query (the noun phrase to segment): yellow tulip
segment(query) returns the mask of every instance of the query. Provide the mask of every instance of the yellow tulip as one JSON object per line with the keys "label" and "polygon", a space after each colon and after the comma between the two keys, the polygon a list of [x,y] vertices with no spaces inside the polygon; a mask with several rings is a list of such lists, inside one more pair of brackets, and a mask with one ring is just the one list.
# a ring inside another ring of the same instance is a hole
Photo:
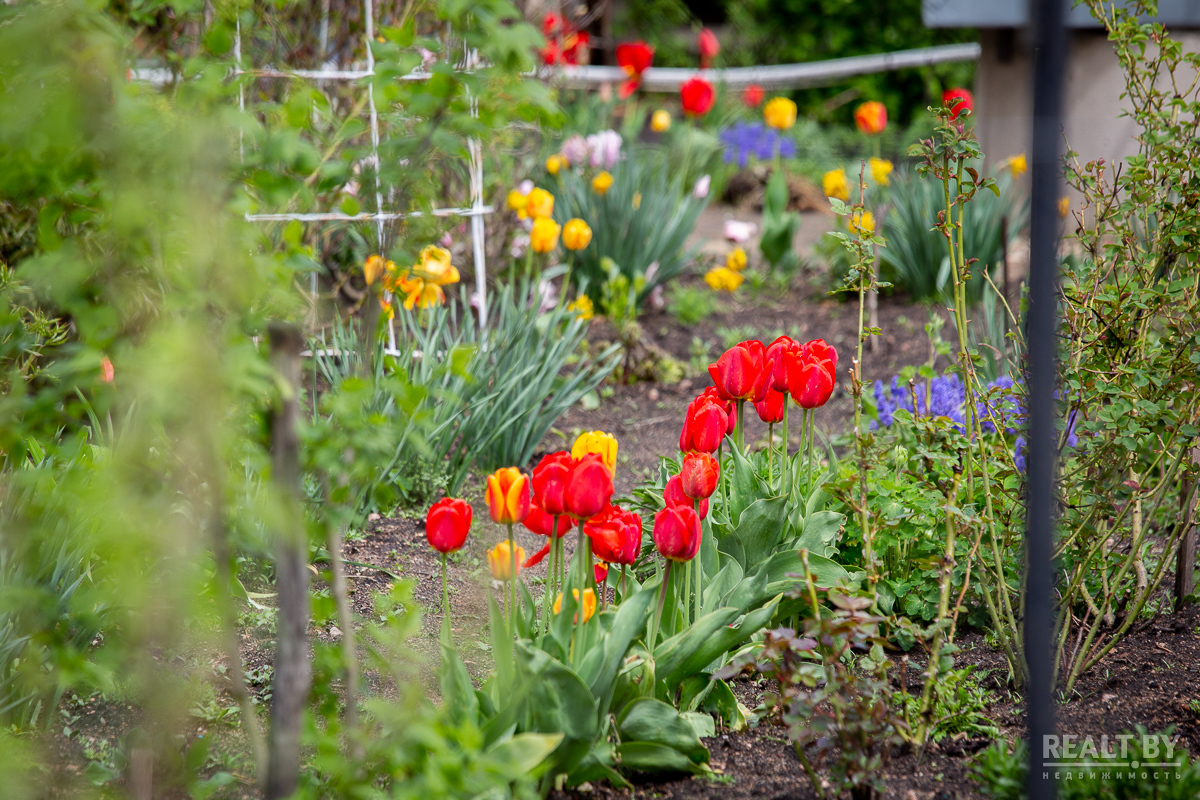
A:
{"label": "yellow tulip", "polygon": [[576,251],[586,248],[592,239],[592,231],[585,221],[581,219],[575,218],[566,222],[562,230],[562,243],[569,250]]}
{"label": "yellow tulip", "polygon": [[1058,210],[1060,217],[1065,218],[1068,216],[1070,209],[1070,197],[1065,195],[1058,200]]}
{"label": "yellow tulip", "polygon": [[890,182],[890,175],[895,167],[889,160],[872,157],[868,163],[870,172],[873,180],[878,184],[882,186],[888,186]]}
{"label": "yellow tulip", "polygon": [[592,179],[592,187],[595,192],[603,197],[612,185],[614,180],[612,175],[606,171],[601,171]]}
{"label": "yellow tulip", "polygon": [[672,120],[670,114],[664,109],[658,109],[653,113],[650,124],[651,130],[657,133],[662,133],[666,131],[670,128]]}
{"label": "yellow tulip", "polygon": [[776,97],[767,102],[763,109],[764,119],[767,125],[781,131],[789,129],[795,124],[797,115],[797,106],[792,100],[782,97]]}
{"label": "yellow tulip", "polygon": [[849,200],[849,186],[845,172],[842,168],[826,172],[823,177],[823,189],[827,197],[839,199],[844,202]]}
{"label": "yellow tulip", "polygon": [[1011,172],[1013,178],[1016,178],[1025,173],[1028,167],[1026,157],[1024,153],[1012,156],[1004,162],[1003,166],[1007,167]]}
{"label": "yellow tulip", "polygon": [[509,581],[521,572],[523,563],[525,559],[525,550],[517,544],[511,547],[507,539],[501,541],[491,549],[487,551],[488,562],[493,578],[498,581]]}
{"label": "yellow tulip", "polygon": [[564,165],[565,162],[561,155],[551,155],[547,160],[545,165],[547,172],[552,175],[557,175]]}
{"label": "yellow tulip", "polygon": [[535,188],[528,194],[526,209],[527,215],[534,218],[543,217],[549,217],[552,215],[555,201],[554,196],[546,190],[539,188]]}
{"label": "yellow tulip", "polygon": [[591,431],[580,434],[574,442],[571,452],[572,458],[579,459],[590,453],[598,454],[611,473],[615,474],[615,470],[618,445],[616,438],[609,434],[601,431]]}
{"label": "yellow tulip", "polygon": [[723,266],[710,269],[704,276],[706,283],[714,290],[722,290],[730,292],[734,291],[740,286],[744,279],[743,274]]}
{"label": "yellow tulip", "polygon": [[381,255],[376,254],[369,257],[365,263],[363,269],[364,277],[368,286],[373,285],[383,274],[386,266],[386,262]]}
{"label": "yellow tulip", "polygon": [[745,251],[742,247],[737,247],[728,254],[725,265],[726,268],[735,272],[739,272],[747,266],[748,259]]}
{"label": "yellow tulip", "polygon": [[[597,602],[595,593],[591,588],[584,590],[583,601],[584,622],[587,622],[593,616],[596,609]],[[560,592],[556,598],[553,608],[553,612],[557,615],[562,611],[563,594]],[[578,603],[580,594],[578,589],[572,589],[572,595]],[[577,622],[578,615],[575,616]]]}
{"label": "yellow tulip", "polygon": [[575,300],[568,304],[567,310],[574,312],[581,320],[588,320],[594,317],[594,305],[589,296],[585,294],[580,294]]}
{"label": "yellow tulip", "polygon": [[530,245],[535,252],[542,253],[550,253],[557,245],[561,227],[552,218],[542,216],[535,219],[530,234]]}
{"label": "yellow tulip", "polygon": [[[431,245],[423,248],[420,254],[420,263],[403,272],[394,281],[390,278],[385,279],[385,288],[405,295],[405,308],[410,310],[415,306],[424,308],[444,302],[445,296],[441,287],[458,282],[460,278],[459,272],[451,263],[451,253],[443,248]],[[390,276],[394,271],[394,265],[388,262],[387,271]]]}

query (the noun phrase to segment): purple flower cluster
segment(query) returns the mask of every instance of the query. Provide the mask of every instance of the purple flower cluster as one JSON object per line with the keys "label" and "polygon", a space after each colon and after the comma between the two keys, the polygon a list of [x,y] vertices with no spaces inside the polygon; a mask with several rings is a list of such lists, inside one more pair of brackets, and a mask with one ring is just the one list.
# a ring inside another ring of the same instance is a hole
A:
{"label": "purple flower cluster", "polygon": [[[893,377],[889,388],[877,380],[874,387],[878,422],[871,422],[872,431],[881,426],[890,427],[895,420],[895,414],[902,409],[919,417],[946,417],[953,421],[960,433],[965,433],[965,393],[961,377],[955,373],[949,373],[934,378],[928,382],[928,400],[926,400],[926,381],[914,381],[913,386],[901,385],[899,376]],[[993,418],[1003,426],[1005,435],[1016,435],[1024,425],[1025,414],[1015,382],[1009,376],[1002,376],[985,385],[986,397],[977,402],[977,411],[984,433],[996,433],[997,428]],[[1020,472],[1025,470],[1025,436],[1019,435],[1014,442],[1015,463]],[[1078,440],[1075,430],[1078,411],[1072,411],[1067,423],[1066,447],[1077,448]]]}
{"label": "purple flower cluster", "polygon": [[796,146],[793,140],[782,135],[777,131],[761,123],[738,122],[720,132],[720,140],[725,145],[724,158],[725,163],[737,162],[739,168],[746,168],[751,157],[764,161],[773,159],[777,153],[784,158],[790,158],[796,155]]}

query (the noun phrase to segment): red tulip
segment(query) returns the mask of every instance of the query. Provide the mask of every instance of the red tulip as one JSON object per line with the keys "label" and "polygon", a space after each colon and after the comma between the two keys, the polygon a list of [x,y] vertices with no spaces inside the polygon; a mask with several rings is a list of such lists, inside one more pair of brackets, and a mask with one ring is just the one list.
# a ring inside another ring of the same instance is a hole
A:
{"label": "red tulip", "polygon": [[720,51],[720,44],[715,34],[708,28],[703,28],[700,32],[698,38],[698,46],[700,58],[700,64],[702,68],[709,68],[713,60]]}
{"label": "red tulip", "polygon": [[551,11],[544,15],[542,27],[543,33],[546,37],[553,36],[567,28],[561,15],[556,12]]}
{"label": "red tulip", "polygon": [[560,47],[556,41],[550,40],[547,44],[540,52],[543,63],[547,66],[554,66],[562,62],[562,52]]}
{"label": "red tulip", "polygon": [[742,100],[745,105],[751,108],[758,108],[764,102],[765,96],[765,91],[762,86],[755,84],[750,84],[744,90],[742,96]]}
{"label": "red tulip", "polygon": [[690,561],[698,553],[701,541],[701,530],[700,519],[689,506],[669,506],[655,514],[652,538],[656,547],[666,559],[683,562]]}
{"label": "red tulip", "polygon": [[590,35],[586,32],[570,33],[565,39],[566,45],[563,49],[563,63],[570,65],[578,65],[581,61],[584,55],[587,54],[590,48]]}
{"label": "red tulip", "polygon": [[499,524],[510,524],[522,522],[529,513],[531,503],[529,478],[515,467],[505,467],[497,470],[486,478],[486,499],[492,520]]}
{"label": "red tulip", "polygon": [[754,404],[757,413],[761,421],[768,424],[774,424],[782,421],[784,414],[784,409],[788,394],[769,388],[763,400]]}
{"label": "red tulip", "polygon": [[532,472],[533,503],[541,507],[548,515],[560,515],[565,513],[565,493],[567,482],[575,462],[567,451],[561,451],[544,456]]}
{"label": "red tulip", "polygon": [[472,520],[472,507],[465,500],[454,498],[443,498],[429,509],[426,520],[426,535],[431,547],[444,554],[456,551],[463,546],[468,535]]}
{"label": "red tulip", "polygon": [[682,475],[674,475],[668,481],[664,489],[663,498],[667,507],[683,506],[689,508],[695,507],[701,519],[706,518],[709,510],[709,501],[705,499],[695,501],[684,492]]}
{"label": "red tulip", "polygon": [[596,584],[603,584],[608,575],[608,564],[602,561],[598,561],[594,566],[594,576]]}
{"label": "red tulip", "polygon": [[641,40],[630,43],[624,43],[617,46],[615,54],[617,63],[626,73],[630,78],[621,85],[618,93],[620,98],[628,98],[640,85],[642,73],[651,66],[655,49]]}
{"label": "red tulip", "polygon": [[681,487],[685,495],[694,500],[703,500],[711,496],[716,490],[720,470],[717,460],[707,453],[690,453],[684,457],[680,471]]}
{"label": "red tulip", "polygon": [[614,491],[612,475],[600,456],[592,452],[577,461],[571,471],[565,491],[565,513],[575,519],[585,519],[595,516],[607,507]]}
{"label": "red tulip", "polygon": [[974,99],[972,93],[968,90],[964,88],[953,88],[943,92],[942,97],[942,105],[946,108],[953,108],[949,119],[957,119],[964,110],[973,114],[974,110]]}
{"label": "red tulip", "polygon": [[681,452],[691,452],[695,451],[711,453],[716,451],[727,433],[728,415],[722,402],[706,395],[701,395],[693,400],[688,406],[679,445]]}
{"label": "red tulip", "polygon": [[594,556],[605,562],[632,565],[640,553],[642,537],[642,522],[640,516],[633,512],[626,511],[615,505],[610,505],[606,510],[585,523],[584,532],[591,540]]}
{"label": "red tulip", "polygon": [[[526,529],[541,536],[550,537],[553,525],[554,515],[548,513],[538,505],[532,504],[528,515],[522,523]],[[569,532],[572,526],[570,518],[561,513],[558,517],[556,536],[560,537]]]}
{"label": "red tulip", "polygon": [[858,106],[854,113],[855,122],[860,131],[867,135],[875,135],[881,133],[887,127],[887,116],[886,107],[879,101],[867,101]]}
{"label": "red tulip", "polygon": [[778,392],[788,392],[787,372],[784,357],[786,353],[800,350],[802,346],[786,335],[778,338],[766,348],[766,356],[771,374],[770,388]]}
{"label": "red tulip", "polygon": [[836,351],[821,340],[816,340],[807,344],[799,354],[787,354],[786,359],[791,397],[803,408],[810,409],[822,406],[827,402],[833,391],[836,375]]}
{"label": "red tulip", "polygon": [[691,116],[703,116],[712,108],[715,98],[714,90],[711,84],[699,77],[694,77],[682,84],[680,90],[682,107],[685,113]]}
{"label": "red tulip", "polygon": [[749,400],[756,402],[764,398],[768,382],[771,378],[771,372],[767,367],[765,349],[762,343],[756,339],[736,345],[725,352],[716,363],[709,366],[709,372],[719,393],[725,398],[735,400]]}
{"label": "red tulip", "polygon": [[722,407],[728,417],[726,435],[732,435],[736,427],[736,406],[730,398],[722,397],[719,389],[714,386],[704,388],[701,397],[708,397]]}

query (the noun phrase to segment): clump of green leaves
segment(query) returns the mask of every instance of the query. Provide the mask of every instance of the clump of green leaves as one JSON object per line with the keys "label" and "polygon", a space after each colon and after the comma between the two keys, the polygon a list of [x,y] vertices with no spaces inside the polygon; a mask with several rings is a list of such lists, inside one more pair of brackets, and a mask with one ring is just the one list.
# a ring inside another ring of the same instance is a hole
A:
{"label": "clump of green leaves", "polygon": [[711,290],[694,286],[675,285],[671,288],[667,303],[667,308],[670,314],[682,324],[688,326],[696,324],[709,316],[716,311],[716,300]]}

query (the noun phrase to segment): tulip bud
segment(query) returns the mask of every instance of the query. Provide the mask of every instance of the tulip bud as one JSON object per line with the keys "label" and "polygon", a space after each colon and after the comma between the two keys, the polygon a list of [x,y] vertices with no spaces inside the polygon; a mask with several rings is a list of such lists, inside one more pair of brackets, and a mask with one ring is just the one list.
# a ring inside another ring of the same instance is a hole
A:
{"label": "tulip bud", "polygon": [[529,479],[515,467],[500,468],[487,478],[486,498],[492,520],[499,524],[521,523],[528,515],[531,504]]}
{"label": "tulip bud", "polygon": [[585,519],[595,516],[607,507],[614,491],[611,472],[598,454],[588,453],[576,463],[571,471],[567,484],[564,497],[565,513],[576,519]]}
{"label": "tulip bud", "polygon": [[532,472],[533,502],[540,506],[549,515],[561,515],[565,513],[565,496],[566,486],[575,462],[569,453],[561,451],[544,456]]}
{"label": "tulip bud", "polygon": [[526,529],[541,536],[550,537],[551,531],[554,526],[554,516],[558,517],[556,536],[561,537],[571,530],[571,519],[564,514],[554,515],[548,514],[545,510],[535,503],[531,503],[529,514],[525,518],[522,523]]}
{"label": "tulip bud", "polygon": [[590,453],[597,454],[615,477],[615,471],[618,443],[615,437],[602,431],[591,431],[580,434],[574,442],[571,452],[572,458],[579,459]]}
{"label": "tulip bud", "polygon": [[769,389],[764,399],[754,404],[755,409],[761,421],[768,424],[774,424],[782,421],[784,414],[784,408],[787,401],[787,394]]}
{"label": "tulip bud", "polygon": [[597,558],[605,562],[629,565],[635,562],[640,552],[642,537],[642,520],[636,513],[624,511],[619,506],[610,505],[605,511],[585,522],[584,532],[591,540],[593,552]]}
{"label": "tulip bud", "polygon": [[697,509],[700,519],[706,519],[710,502],[706,499],[699,500],[698,503],[684,492],[681,475],[674,475],[668,481],[664,489],[663,499],[667,507],[685,507],[691,509]]}
{"label": "tulip bud", "polygon": [[653,540],[657,549],[666,558],[673,561],[686,562],[695,557],[699,550],[701,539],[700,519],[689,506],[669,506],[656,514],[653,531]]}
{"label": "tulip bud", "polygon": [[[517,544],[511,547],[508,540],[502,540],[491,549],[487,551],[487,557],[492,576],[497,581],[509,581],[519,574],[525,559],[525,550]],[[514,559],[516,568],[514,573]]]}
{"label": "tulip bud", "polygon": [[682,453],[695,451],[711,453],[718,449],[727,431],[728,415],[723,403],[710,396],[702,395],[692,401],[687,409],[679,446]]}
{"label": "tulip bud", "polygon": [[472,508],[465,500],[453,498],[443,498],[429,509],[426,520],[426,534],[429,544],[437,551],[444,554],[456,551],[463,546],[468,535],[472,519]]}
{"label": "tulip bud", "polygon": [[681,487],[685,495],[694,500],[705,500],[715,492],[720,472],[718,462],[711,455],[704,453],[690,453],[684,457],[680,473]]}
{"label": "tulip bud", "polygon": [[725,352],[716,363],[709,366],[709,372],[718,390],[724,398],[735,400],[750,400],[756,402],[763,398],[772,373],[767,368],[765,349],[761,341],[751,340],[736,345]]}

